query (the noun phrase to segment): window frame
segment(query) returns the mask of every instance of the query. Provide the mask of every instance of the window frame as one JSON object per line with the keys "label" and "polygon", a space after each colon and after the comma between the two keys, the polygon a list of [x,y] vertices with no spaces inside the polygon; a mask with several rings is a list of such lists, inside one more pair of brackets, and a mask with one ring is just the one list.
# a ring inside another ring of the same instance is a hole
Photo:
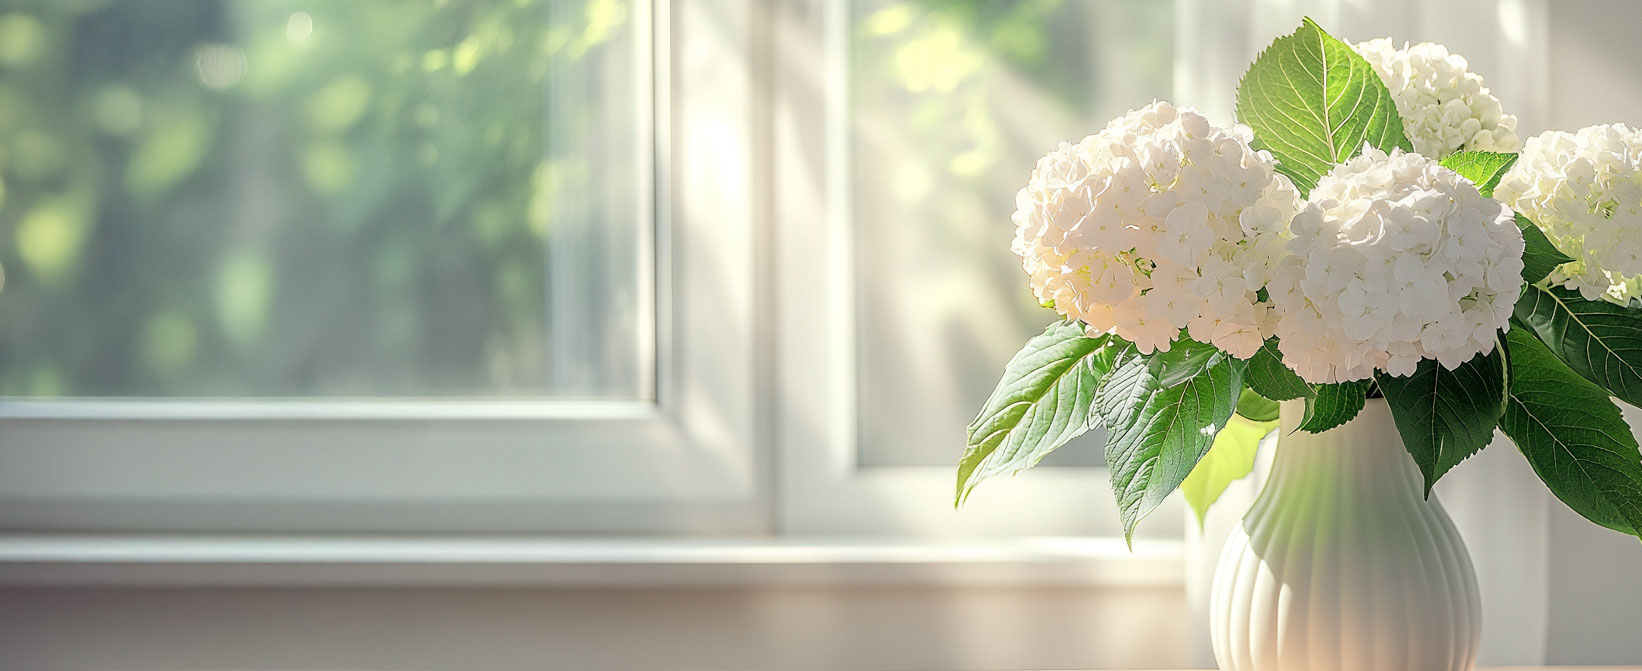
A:
{"label": "window frame", "polygon": [[349,532],[569,532],[746,533],[768,530],[768,492],[760,472],[754,318],[754,200],[750,197],[754,86],[750,52],[755,3],[706,0],[635,0],[633,17],[643,76],[653,83],[648,122],[638,131],[651,178],[634,187],[648,244],[639,252],[654,272],[642,274],[640,304],[653,306],[653,401],[177,399],[0,399],[0,528],[16,530]]}

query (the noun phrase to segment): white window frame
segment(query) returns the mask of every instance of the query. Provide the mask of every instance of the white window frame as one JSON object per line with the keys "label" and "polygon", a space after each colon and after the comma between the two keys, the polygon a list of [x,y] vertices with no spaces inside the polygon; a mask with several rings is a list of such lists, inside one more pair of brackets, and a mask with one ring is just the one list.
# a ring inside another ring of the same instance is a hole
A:
{"label": "white window frame", "polygon": [[643,229],[654,231],[654,247],[640,250],[641,266],[655,270],[641,281],[641,306],[653,306],[655,367],[653,402],[469,401],[157,400],[80,399],[0,401],[0,528],[42,530],[439,532],[443,531],[748,533],[769,530],[769,504],[758,446],[754,304],[755,234],[751,171],[754,86],[751,47],[753,3],[710,0],[635,1],[639,61],[654,68],[653,121],[636,130],[654,179],[635,187]]}

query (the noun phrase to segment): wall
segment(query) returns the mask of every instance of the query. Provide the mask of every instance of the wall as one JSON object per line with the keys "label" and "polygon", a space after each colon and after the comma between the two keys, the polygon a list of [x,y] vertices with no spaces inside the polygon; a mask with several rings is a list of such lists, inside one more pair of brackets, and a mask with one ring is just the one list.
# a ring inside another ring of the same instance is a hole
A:
{"label": "wall", "polygon": [[[1591,524],[1553,501],[1550,519],[1550,571],[1547,655],[1550,662],[1573,664],[1642,664],[1642,639],[1635,635],[1642,618],[1642,544]],[[1568,130],[1599,123],[1622,122],[1642,128],[1642,18],[1642,3],[1631,0],[1556,0],[1550,18],[1550,83],[1547,127]],[[1642,412],[1626,409],[1632,427],[1642,427]]]}

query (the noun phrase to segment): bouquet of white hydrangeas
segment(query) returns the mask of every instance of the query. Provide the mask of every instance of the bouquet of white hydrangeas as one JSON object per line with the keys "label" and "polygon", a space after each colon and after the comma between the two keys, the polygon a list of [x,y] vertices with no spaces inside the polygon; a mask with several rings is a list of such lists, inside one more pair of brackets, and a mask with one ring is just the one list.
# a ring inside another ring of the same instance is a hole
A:
{"label": "bouquet of white hydrangeas", "polygon": [[1200,515],[1230,480],[1247,473],[1255,444],[1276,420],[1277,401],[1304,399],[1303,431],[1322,432],[1352,420],[1370,397],[1383,397],[1426,486],[1490,442],[1496,427],[1509,436],[1552,492],[1589,520],[1629,534],[1642,533],[1642,452],[1611,397],[1642,405],[1642,132],[1615,124],[1518,139],[1515,121],[1461,57],[1434,43],[1398,47],[1386,38],[1348,46],[1307,20],[1297,33],[1278,39],[1253,63],[1237,88],[1238,125],[1223,129],[1193,110],[1158,101],[1113,120],[1103,130],[1043,156],[1016,200],[1014,243],[1037,299],[1063,316],[1017,354],[970,430],[957,480],[960,502],[985,477],[1018,472],[1095,425],[1107,428],[1106,457],[1126,534],[1178,487]]}

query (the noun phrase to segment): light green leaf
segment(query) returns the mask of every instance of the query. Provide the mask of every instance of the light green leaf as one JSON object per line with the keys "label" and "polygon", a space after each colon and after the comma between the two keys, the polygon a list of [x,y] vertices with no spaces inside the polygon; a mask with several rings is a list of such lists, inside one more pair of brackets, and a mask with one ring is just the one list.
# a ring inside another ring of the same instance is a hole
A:
{"label": "light green leaf", "polygon": [[1521,214],[1516,214],[1515,221],[1524,238],[1525,246],[1523,259],[1524,265],[1522,275],[1525,283],[1532,285],[1541,282],[1558,266],[1573,260],[1558,249],[1547,237],[1539,227]]}
{"label": "light green leaf", "polygon": [[1365,405],[1367,391],[1371,381],[1366,379],[1343,383],[1310,385],[1311,395],[1306,398],[1304,418],[1297,428],[1312,433],[1319,433],[1340,426],[1356,417]]}
{"label": "light green leaf", "polygon": [[1157,376],[1151,358],[1177,356],[1173,352],[1143,355],[1131,350],[1121,355],[1094,398],[1094,411],[1108,431],[1105,454],[1126,538],[1131,539],[1137,522],[1157,507],[1184,480],[1212,445],[1216,434],[1226,426],[1236,407],[1242,387],[1243,362],[1218,352],[1199,374],[1167,388]]}
{"label": "light green leaf", "polygon": [[1230,419],[1228,425],[1217,434],[1209,451],[1192,470],[1180,487],[1186,501],[1193,510],[1201,527],[1208,510],[1218,499],[1230,483],[1247,476],[1253,469],[1260,442],[1277,429],[1278,421],[1254,421],[1237,414]]}
{"label": "light green leaf", "polygon": [[1629,404],[1642,406],[1642,310],[1603,301],[1587,301],[1576,291],[1560,287],[1528,286],[1515,307],[1515,318],[1534,332],[1548,349],[1577,373]]}
{"label": "light green leaf", "polygon": [[1642,454],[1633,433],[1607,392],[1576,374],[1534,337],[1520,328],[1507,333],[1510,378],[1506,410],[1499,427],[1510,437],[1548,488],[1570,508],[1597,524],[1636,536],[1642,528]]}
{"label": "light green leaf", "polygon": [[[1280,403],[1264,398],[1252,389],[1246,388],[1242,392],[1236,410],[1236,414],[1246,419],[1258,422],[1265,422],[1276,421],[1280,414]],[[1245,379],[1248,373],[1245,369]]]}
{"label": "light green leaf", "polygon": [[1248,386],[1265,398],[1280,401],[1300,398],[1311,394],[1310,386],[1282,362],[1278,339],[1274,337],[1266,340],[1262,347],[1249,359],[1245,376]]}
{"label": "light green leaf", "polygon": [[1279,161],[1277,169],[1292,179],[1304,197],[1332,167],[1358,154],[1365,142],[1387,152],[1398,147],[1412,151],[1389,91],[1368,62],[1346,44],[1331,37],[1307,17],[1297,32],[1277,39],[1255,60],[1239,84],[1236,105],[1237,118],[1253,128],[1255,148],[1270,150]]}
{"label": "light green leaf", "polygon": [[1477,151],[1463,151],[1449,156],[1440,161],[1440,165],[1454,171],[1473,183],[1481,195],[1491,198],[1494,189],[1502,177],[1518,159],[1518,154]]}
{"label": "light green leaf", "polygon": [[1112,353],[1107,349],[1117,349],[1108,337],[1089,338],[1080,323],[1063,321],[1050,325],[1042,334],[1031,339],[1007,364],[1004,375],[976,419],[968,426],[968,446],[959,463],[956,495],[959,503],[985,478],[1004,473],[1012,474],[1035,465],[1046,455],[1087,430],[1090,404],[1101,380],[1110,366]]}
{"label": "light green leaf", "polygon": [[1378,372],[1376,379],[1385,397],[1405,447],[1420,469],[1425,481],[1425,493],[1429,497],[1432,487],[1442,475],[1490,443],[1505,406],[1506,375],[1504,354],[1496,347],[1490,354],[1478,356],[1451,370],[1432,359],[1422,359],[1412,375],[1401,377]]}

